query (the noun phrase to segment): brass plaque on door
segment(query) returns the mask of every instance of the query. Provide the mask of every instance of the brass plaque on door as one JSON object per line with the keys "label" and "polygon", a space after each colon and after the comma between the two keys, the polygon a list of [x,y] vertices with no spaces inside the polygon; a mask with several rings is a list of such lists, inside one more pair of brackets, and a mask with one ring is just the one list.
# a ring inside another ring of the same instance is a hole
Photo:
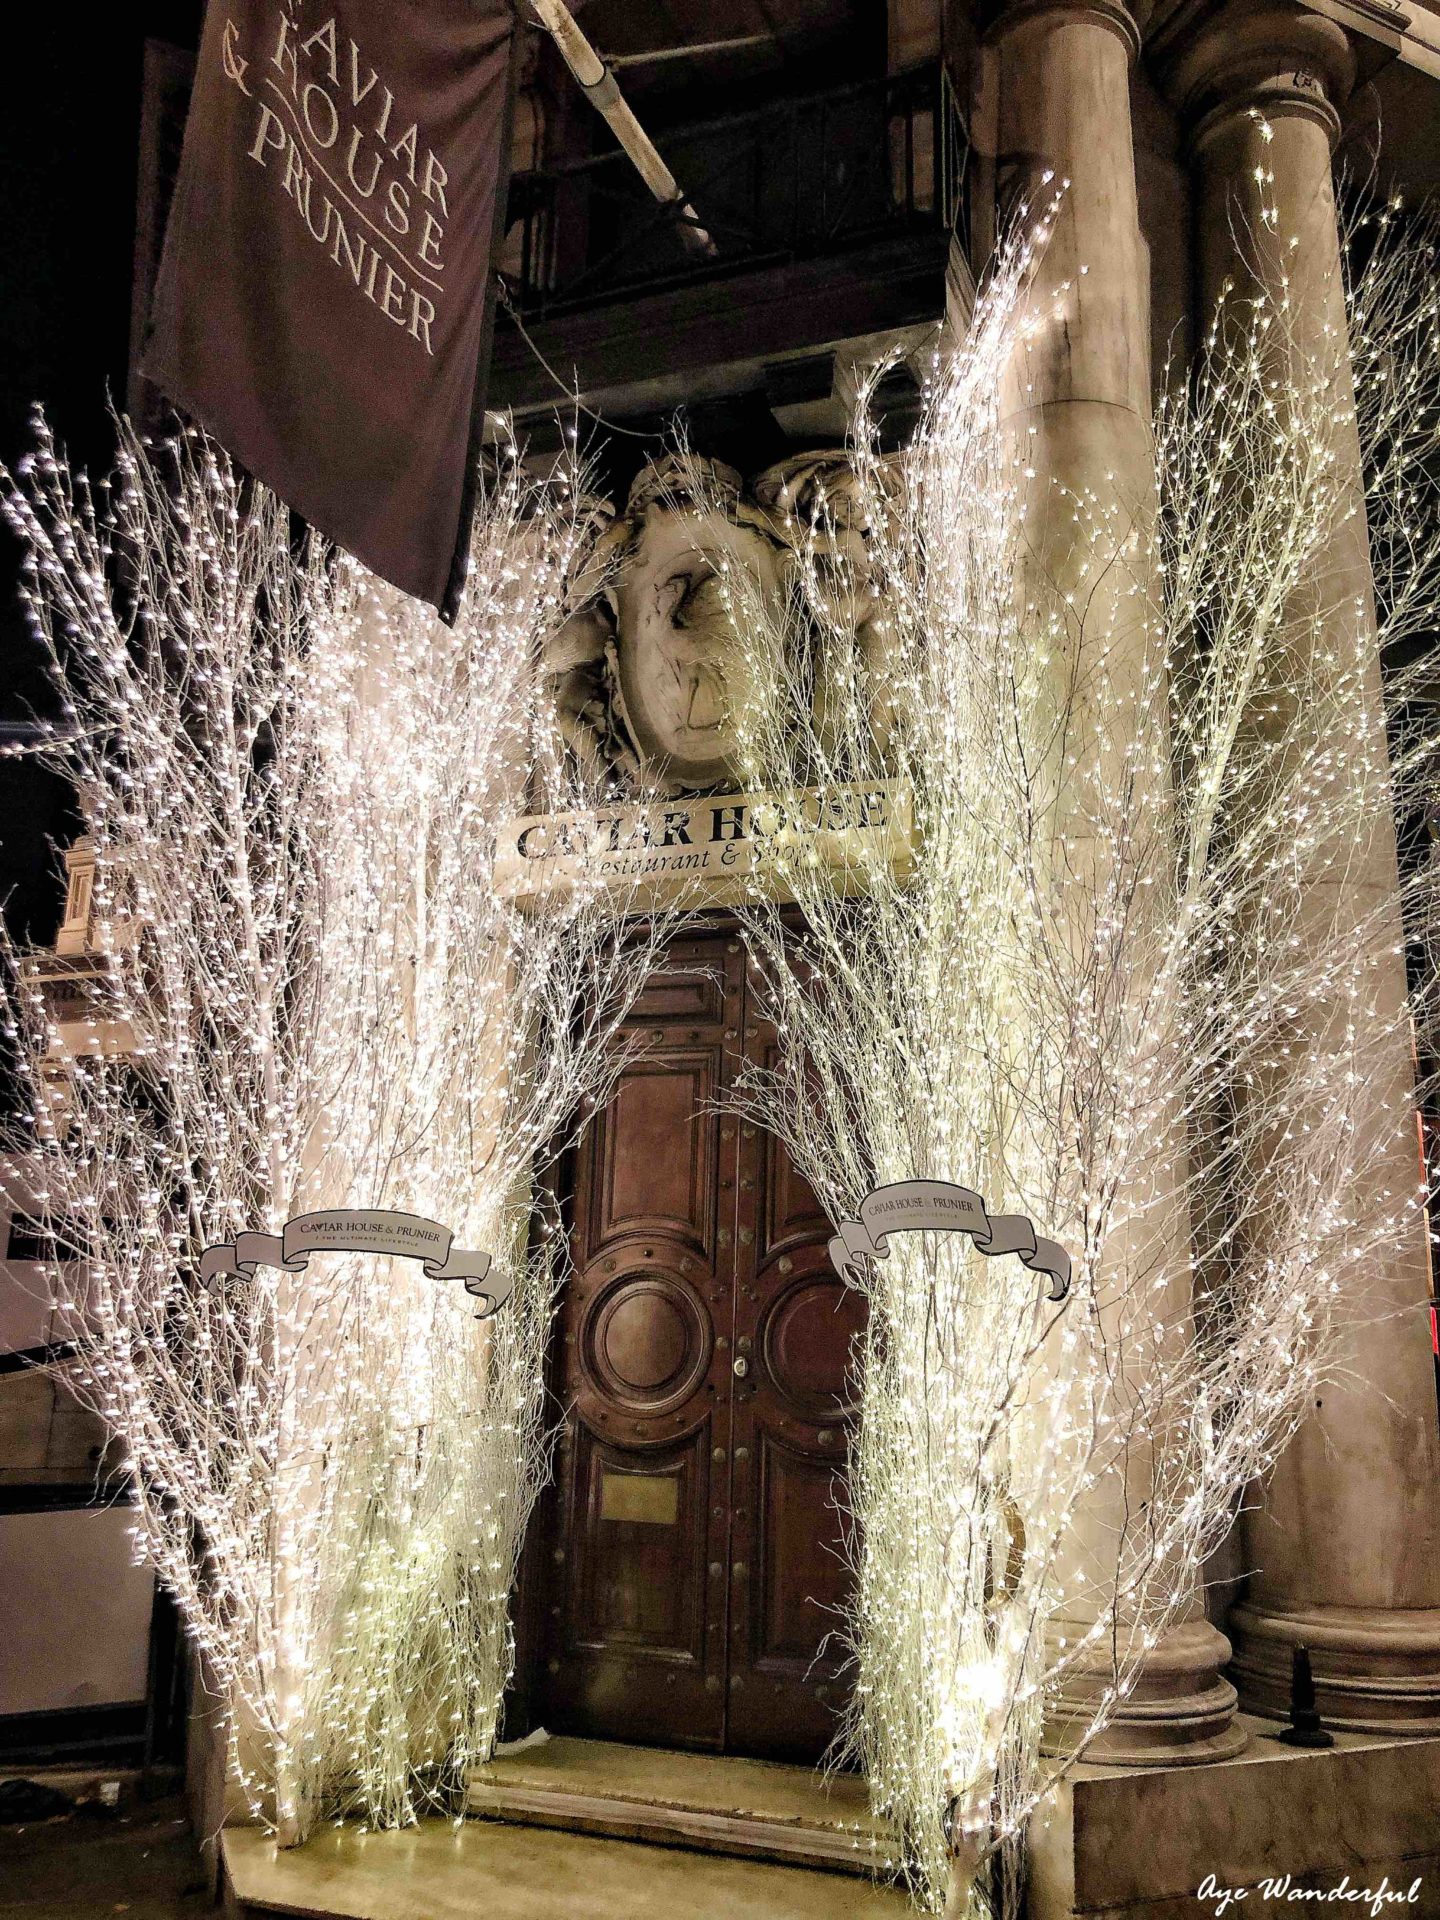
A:
{"label": "brass plaque on door", "polygon": [[654,1475],[606,1472],[602,1474],[601,1520],[671,1525],[677,1523],[679,1481],[676,1475]]}

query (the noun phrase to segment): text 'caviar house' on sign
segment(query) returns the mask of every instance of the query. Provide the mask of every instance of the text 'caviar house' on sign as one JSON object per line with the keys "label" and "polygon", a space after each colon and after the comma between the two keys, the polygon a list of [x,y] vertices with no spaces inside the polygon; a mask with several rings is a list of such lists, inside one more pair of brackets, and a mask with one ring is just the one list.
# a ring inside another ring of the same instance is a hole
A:
{"label": "text 'caviar house' on sign", "polygon": [[593,812],[526,816],[501,826],[495,873],[501,896],[523,902],[588,881],[644,881],[643,893],[658,901],[681,897],[718,905],[755,897],[790,898],[790,878],[797,861],[821,861],[848,892],[864,893],[877,870],[907,871],[913,847],[913,811],[909,792],[892,782],[808,789],[785,795],[765,793],[684,796],[672,801],[601,808]]}

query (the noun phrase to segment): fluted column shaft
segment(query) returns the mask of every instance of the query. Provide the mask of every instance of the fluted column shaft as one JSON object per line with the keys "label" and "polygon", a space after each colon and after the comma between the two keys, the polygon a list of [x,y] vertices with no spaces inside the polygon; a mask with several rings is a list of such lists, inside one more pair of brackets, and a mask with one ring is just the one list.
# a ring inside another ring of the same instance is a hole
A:
{"label": "fluted column shaft", "polygon": [[[1356,1282],[1344,1374],[1324,1392],[1244,1524],[1244,1562],[1256,1570],[1229,1624],[1242,1700],[1262,1711],[1284,1712],[1294,1644],[1310,1647],[1323,1717],[1353,1729],[1440,1732],[1440,1440],[1427,1308],[1431,1279],[1424,1224],[1419,1215]],[[1206,317],[1226,287],[1287,304],[1288,326],[1275,331],[1275,352],[1332,377],[1344,399],[1351,379],[1331,155],[1340,126],[1337,110],[1354,78],[1344,30],[1294,4],[1222,8],[1169,63],[1171,86],[1190,124],[1198,194],[1200,268]],[[1319,856],[1307,881],[1306,922],[1317,940],[1341,936],[1383,913],[1370,979],[1382,1012],[1398,1014],[1406,993],[1378,653],[1373,643],[1359,695],[1373,735],[1365,760],[1378,783],[1370,831],[1341,861]],[[1297,611],[1315,622],[1315,645],[1339,660],[1353,659],[1356,627],[1373,642],[1376,627],[1358,435],[1349,424],[1335,444],[1355,512],[1334,531]],[[1398,1022],[1366,1119],[1377,1166],[1356,1201],[1378,1221],[1420,1183],[1412,1056]]]}

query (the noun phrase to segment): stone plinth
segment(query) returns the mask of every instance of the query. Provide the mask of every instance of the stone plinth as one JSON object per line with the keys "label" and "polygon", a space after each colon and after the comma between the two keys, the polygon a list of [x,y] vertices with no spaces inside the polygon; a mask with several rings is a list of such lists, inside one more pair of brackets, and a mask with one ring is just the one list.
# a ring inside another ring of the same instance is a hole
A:
{"label": "stone plinth", "polygon": [[[1386,1903],[1382,1913],[1431,1920],[1440,1915],[1440,1739],[1396,1740],[1341,1733],[1328,1751],[1297,1750],[1273,1739],[1278,1723],[1240,1717],[1252,1737],[1239,1757],[1207,1766],[1142,1769],[1081,1765],[1032,1826],[1033,1873],[1028,1914],[1037,1920],[1215,1920],[1219,1900],[1196,1898],[1208,1875],[1222,1888],[1246,1889],[1245,1899],[1228,1907],[1226,1920],[1268,1920],[1285,1911],[1369,1915],[1370,1904],[1356,1899],[1306,1900],[1295,1890],[1378,1886],[1383,1876],[1404,1895],[1419,1878],[1414,1904]],[[1289,1889],[1266,1892],[1263,1883],[1288,1876]]]}

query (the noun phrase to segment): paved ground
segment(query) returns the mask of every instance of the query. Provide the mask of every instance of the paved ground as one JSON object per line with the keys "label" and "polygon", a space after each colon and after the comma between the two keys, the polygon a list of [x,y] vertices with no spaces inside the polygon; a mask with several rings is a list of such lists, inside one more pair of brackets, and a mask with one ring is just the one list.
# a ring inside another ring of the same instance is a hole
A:
{"label": "paved ground", "polygon": [[107,1920],[122,1914],[130,1920],[190,1920],[191,1916],[213,1914],[200,1862],[177,1797],[148,1802],[132,1798],[112,1813],[92,1804],[64,1817],[27,1825],[0,1825],[0,1920]]}
{"label": "paved ground", "polygon": [[[399,1834],[322,1833],[303,1850],[281,1855],[259,1831],[237,1828],[224,1837],[240,1913],[246,1920],[315,1911],[374,1920],[692,1920],[907,1920],[904,1897],[852,1876],[549,1830],[469,1821],[457,1832],[448,1822],[433,1821]],[[61,1818],[0,1825],[0,1920],[216,1920],[201,1863],[176,1796],[146,1802],[129,1786],[114,1812],[91,1803]]]}

